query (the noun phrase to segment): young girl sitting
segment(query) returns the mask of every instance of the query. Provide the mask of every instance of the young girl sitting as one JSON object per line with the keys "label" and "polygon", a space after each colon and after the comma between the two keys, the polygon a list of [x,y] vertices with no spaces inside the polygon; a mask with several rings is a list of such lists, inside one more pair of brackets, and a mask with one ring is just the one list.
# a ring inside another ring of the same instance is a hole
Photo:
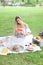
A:
{"label": "young girl sitting", "polygon": [[26,46],[24,45],[29,45],[29,43],[32,43],[33,35],[32,36],[31,31],[28,26],[28,25],[21,20],[21,17],[17,16],[15,18],[15,22],[14,27],[15,25],[15,29],[14,36],[15,34],[15,39],[17,39],[16,42],[17,40],[18,44],[21,43],[19,44]]}

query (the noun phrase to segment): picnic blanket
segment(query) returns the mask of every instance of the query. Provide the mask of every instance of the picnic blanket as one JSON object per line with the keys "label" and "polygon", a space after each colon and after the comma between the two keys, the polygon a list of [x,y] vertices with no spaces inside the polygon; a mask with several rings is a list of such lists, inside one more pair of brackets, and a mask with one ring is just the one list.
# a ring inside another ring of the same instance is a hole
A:
{"label": "picnic blanket", "polygon": [[[31,35],[28,37],[27,35],[26,38],[18,38],[14,36],[9,36],[5,37],[7,36],[3,37],[0,37],[0,42],[1,40],[0,44],[3,43],[3,45],[0,45],[0,55],[5,55],[13,53],[20,53],[29,52],[29,50],[27,50],[25,45],[29,45],[30,42],[31,44],[33,36]],[[17,51],[19,52],[9,50],[8,48],[10,48],[14,46],[15,44],[18,45],[16,44],[23,46],[25,48],[21,51]],[[32,52],[38,51],[42,51],[41,50],[39,46],[35,46],[33,51],[32,49]]]}

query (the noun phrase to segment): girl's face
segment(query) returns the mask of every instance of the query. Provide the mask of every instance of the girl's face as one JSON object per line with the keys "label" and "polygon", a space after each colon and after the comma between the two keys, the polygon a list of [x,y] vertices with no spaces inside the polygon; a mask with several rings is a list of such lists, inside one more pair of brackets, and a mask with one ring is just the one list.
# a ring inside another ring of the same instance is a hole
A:
{"label": "girl's face", "polygon": [[21,19],[17,18],[19,19],[16,20],[17,24],[21,24],[22,23]]}

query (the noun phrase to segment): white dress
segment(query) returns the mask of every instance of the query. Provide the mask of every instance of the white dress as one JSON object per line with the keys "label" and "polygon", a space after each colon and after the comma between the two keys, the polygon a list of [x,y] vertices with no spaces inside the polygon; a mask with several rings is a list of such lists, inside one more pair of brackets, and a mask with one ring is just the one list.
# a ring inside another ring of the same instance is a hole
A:
{"label": "white dress", "polygon": [[[29,43],[32,43],[33,35],[32,34],[22,37],[17,37],[13,35],[11,36],[4,37],[0,37],[0,41],[1,39],[3,41],[3,45],[6,47],[10,47],[9,48],[15,45],[15,44],[20,45],[22,45],[25,49],[25,45],[29,45]],[[28,27],[25,31],[25,28],[23,28],[21,29],[25,32],[23,33],[27,33],[30,32],[31,34],[31,31]]]}

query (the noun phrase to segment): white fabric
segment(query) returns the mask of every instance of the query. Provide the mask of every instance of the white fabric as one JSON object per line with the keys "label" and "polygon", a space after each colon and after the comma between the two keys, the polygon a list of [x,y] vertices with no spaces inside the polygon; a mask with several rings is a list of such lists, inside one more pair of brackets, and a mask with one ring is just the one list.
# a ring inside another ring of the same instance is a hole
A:
{"label": "white fabric", "polygon": [[[9,47],[9,48],[16,44],[24,46],[24,50],[23,51],[15,52],[8,50],[10,51],[6,54],[11,53],[9,54],[14,53],[20,53],[29,52],[28,50],[27,52],[25,45],[27,45],[32,42],[33,35],[29,35],[31,36],[27,36],[24,38],[18,38],[14,36],[2,37],[0,37],[0,41],[3,41],[4,46],[0,46],[0,55],[2,55],[2,50],[5,48]],[[39,46],[34,47],[34,50],[32,52],[38,51],[42,51],[41,50]]]}
{"label": "white fabric", "polygon": [[31,34],[31,31],[28,27],[26,30],[27,34],[29,31]]}
{"label": "white fabric", "polygon": [[[0,46],[0,55],[2,55],[2,52],[3,48],[8,48],[6,47],[10,48],[16,44],[21,45],[25,48],[23,49],[26,49],[25,45],[27,45],[31,42],[32,42],[33,35],[28,36],[30,37],[27,36],[23,38],[18,38],[15,36],[2,37],[0,37],[0,41],[3,41],[3,45],[5,46]],[[24,51],[20,51],[19,53],[28,52],[27,50],[22,50]],[[12,51],[9,51],[9,53],[13,53]],[[14,53],[18,53],[19,52],[14,52]],[[30,41],[30,39],[31,39],[31,40]]]}
{"label": "white fabric", "polygon": [[11,47],[16,44],[24,46],[30,44],[28,43],[32,43],[32,41],[33,35],[30,35],[22,38],[16,38],[18,37],[14,36],[2,37],[0,37],[0,40],[3,41],[4,46],[7,47]]}

